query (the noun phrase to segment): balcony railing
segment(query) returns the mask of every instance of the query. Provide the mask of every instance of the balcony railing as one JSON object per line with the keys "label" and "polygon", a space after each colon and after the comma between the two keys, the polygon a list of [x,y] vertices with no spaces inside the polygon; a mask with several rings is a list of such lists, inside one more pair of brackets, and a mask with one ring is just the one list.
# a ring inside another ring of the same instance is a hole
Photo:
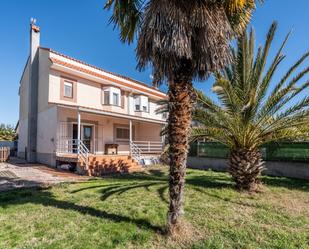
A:
{"label": "balcony railing", "polygon": [[141,151],[142,154],[158,154],[162,152],[163,148],[163,143],[158,141],[133,141],[136,146],[138,146]]}
{"label": "balcony railing", "polygon": [[[143,141],[132,141],[139,150],[141,154],[160,154],[163,149],[163,143],[158,141],[149,141],[145,140]],[[77,139],[67,138],[59,138],[57,141],[57,145],[56,152],[62,154],[78,154],[78,148],[79,144]],[[88,152],[92,154],[104,154],[105,148],[105,144],[103,139],[94,139],[90,140],[81,140],[85,148],[87,148]],[[129,141],[126,143],[122,142],[119,147],[118,152],[120,154],[125,152],[130,153],[130,143]],[[114,143],[117,144],[117,142]]]}

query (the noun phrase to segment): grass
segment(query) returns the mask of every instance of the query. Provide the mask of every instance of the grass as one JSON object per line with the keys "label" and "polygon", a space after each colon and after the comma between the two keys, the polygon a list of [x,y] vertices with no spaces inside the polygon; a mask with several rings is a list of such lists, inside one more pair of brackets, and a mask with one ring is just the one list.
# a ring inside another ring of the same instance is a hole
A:
{"label": "grass", "polygon": [[161,234],[165,224],[168,199],[167,173],[166,169],[156,167],[142,173],[97,179],[82,183],[68,184],[60,184],[48,189],[25,189],[0,194],[0,248],[102,248],[197,248],[309,248],[309,182],[285,178],[263,177],[262,181],[268,184],[264,192],[252,195],[235,191],[231,180],[228,174],[209,171],[188,170],[186,181],[185,206],[185,218],[192,228],[192,240],[170,240]]}

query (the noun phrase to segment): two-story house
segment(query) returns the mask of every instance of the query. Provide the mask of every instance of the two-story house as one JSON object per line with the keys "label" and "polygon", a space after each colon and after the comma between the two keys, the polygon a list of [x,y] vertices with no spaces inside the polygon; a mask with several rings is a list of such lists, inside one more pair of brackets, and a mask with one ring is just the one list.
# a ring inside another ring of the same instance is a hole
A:
{"label": "two-story house", "polygon": [[86,168],[98,166],[104,162],[105,168],[110,164],[119,167],[120,162],[127,162],[131,160],[140,163],[145,156],[160,154],[162,149],[162,139],[159,133],[166,122],[166,116],[155,113],[158,106],[157,101],[167,99],[166,94],[153,87],[127,77],[109,72],[57,52],[49,48],[40,47],[40,29],[33,22],[30,27],[30,54],[21,77],[19,94],[20,98],[19,129],[18,155],[30,162],[37,162],[52,165],[65,161],[83,164]]}

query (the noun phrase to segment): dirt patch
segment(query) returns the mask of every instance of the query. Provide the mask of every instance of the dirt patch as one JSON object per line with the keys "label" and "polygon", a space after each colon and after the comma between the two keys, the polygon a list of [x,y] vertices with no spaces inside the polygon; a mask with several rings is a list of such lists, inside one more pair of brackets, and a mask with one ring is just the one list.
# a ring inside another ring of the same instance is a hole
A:
{"label": "dirt patch", "polygon": [[308,194],[304,192],[287,191],[287,192],[283,194],[279,193],[272,193],[268,195],[267,201],[273,205],[288,213],[290,215],[298,216],[301,215],[305,215],[309,216],[309,211],[308,207],[309,205],[309,201]]}

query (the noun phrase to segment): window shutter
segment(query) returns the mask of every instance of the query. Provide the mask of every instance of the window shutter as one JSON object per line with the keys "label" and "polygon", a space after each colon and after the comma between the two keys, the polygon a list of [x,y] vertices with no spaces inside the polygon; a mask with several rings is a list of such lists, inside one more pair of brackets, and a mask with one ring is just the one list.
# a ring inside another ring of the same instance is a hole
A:
{"label": "window shutter", "polygon": [[125,92],[123,91],[121,91],[121,108],[124,108],[125,106]]}

